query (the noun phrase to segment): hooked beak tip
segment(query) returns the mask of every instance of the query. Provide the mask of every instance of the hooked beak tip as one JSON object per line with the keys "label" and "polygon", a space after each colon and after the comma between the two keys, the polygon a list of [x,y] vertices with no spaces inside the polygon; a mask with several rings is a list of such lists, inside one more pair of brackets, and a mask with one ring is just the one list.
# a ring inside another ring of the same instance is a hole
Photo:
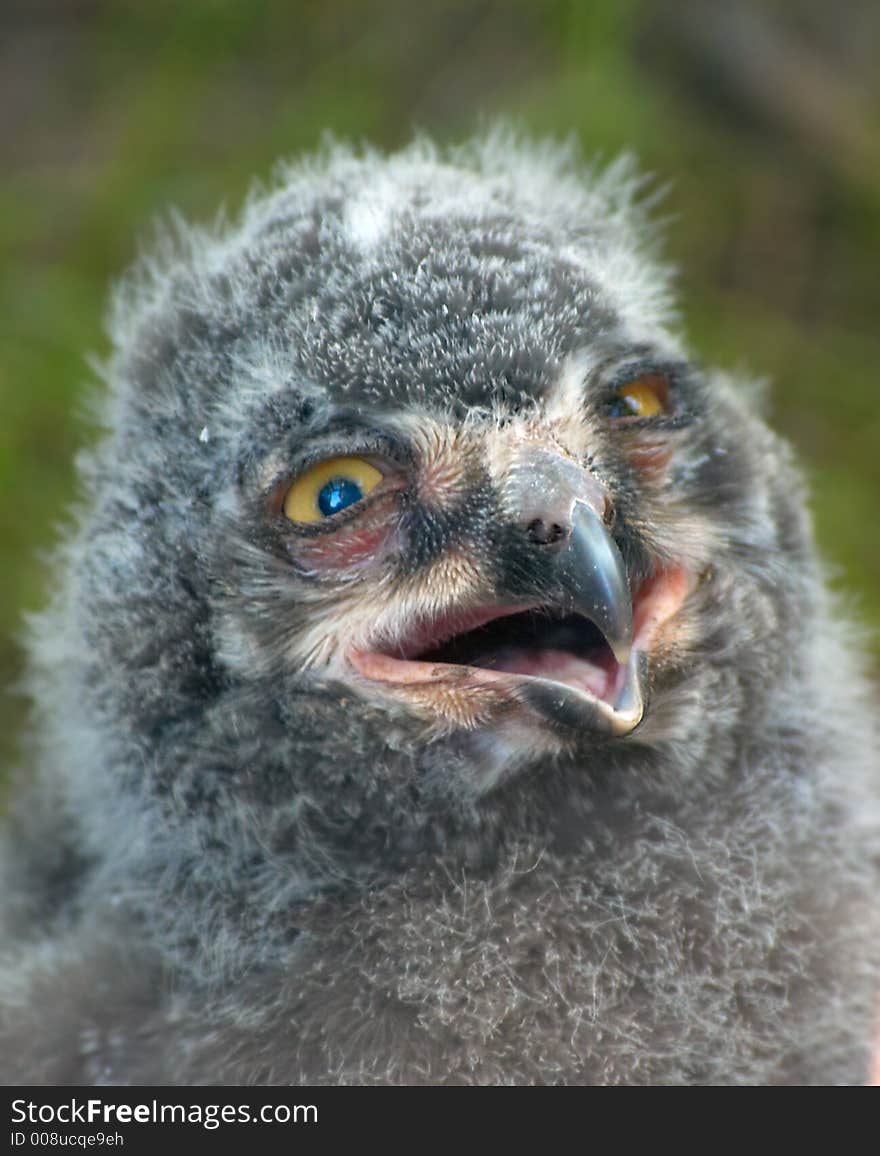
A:
{"label": "hooked beak tip", "polygon": [[617,661],[622,665],[627,665],[632,650],[633,630],[632,601],[627,575],[623,560],[598,511],[581,501],[575,501],[571,514],[572,532],[565,550],[559,555],[560,573],[564,587],[576,610],[592,621],[601,630]]}

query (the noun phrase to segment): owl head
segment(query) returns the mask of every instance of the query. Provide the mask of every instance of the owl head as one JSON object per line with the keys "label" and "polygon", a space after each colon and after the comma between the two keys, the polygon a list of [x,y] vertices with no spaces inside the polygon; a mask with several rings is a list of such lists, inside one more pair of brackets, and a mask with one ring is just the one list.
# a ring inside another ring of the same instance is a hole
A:
{"label": "owl head", "polygon": [[601,807],[639,807],[649,795],[693,802],[718,789],[745,741],[783,710],[811,611],[815,577],[798,482],[785,451],[734,384],[692,361],[675,331],[667,271],[658,263],[630,164],[591,173],[567,149],[527,146],[501,133],[448,153],[421,142],[390,158],[333,146],[313,161],[284,169],[272,190],[254,195],[235,224],[212,231],[180,230],[123,285],[114,302],[105,438],[82,461],[83,498],[77,528],[59,554],[59,595],[34,632],[34,652],[46,762],[61,764],[97,866],[94,885],[140,905],[180,957],[230,967],[283,950],[296,935],[296,904],[318,891],[356,886],[426,860],[486,865],[518,839],[566,844],[579,816]]}

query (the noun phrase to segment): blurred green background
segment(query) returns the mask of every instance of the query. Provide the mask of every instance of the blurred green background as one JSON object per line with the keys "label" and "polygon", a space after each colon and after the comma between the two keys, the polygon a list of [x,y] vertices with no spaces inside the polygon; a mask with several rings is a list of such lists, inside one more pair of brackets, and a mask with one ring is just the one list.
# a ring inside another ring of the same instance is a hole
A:
{"label": "blurred green background", "polygon": [[[771,379],[771,419],[795,442],[811,476],[819,536],[841,584],[873,628],[880,623],[880,541],[875,518],[880,492],[880,332],[878,328],[880,233],[880,5],[874,0],[675,0],[188,0],[1,0],[0,22],[0,685],[13,686],[22,666],[15,638],[22,609],[39,606],[46,584],[45,553],[72,493],[72,456],[90,435],[85,406],[93,378],[87,355],[106,353],[102,317],[108,284],[128,266],[156,216],[172,205],[196,220],[239,205],[254,175],[269,176],[274,160],[313,148],[325,130],[394,149],[421,127],[443,140],[457,139],[499,115],[537,134],[577,135],[587,156],[632,150],[665,193],[667,252],[677,262],[686,329],[700,357]],[[22,700],[6,694],[0,702],[0,764],[7,763],[23,711]]]}

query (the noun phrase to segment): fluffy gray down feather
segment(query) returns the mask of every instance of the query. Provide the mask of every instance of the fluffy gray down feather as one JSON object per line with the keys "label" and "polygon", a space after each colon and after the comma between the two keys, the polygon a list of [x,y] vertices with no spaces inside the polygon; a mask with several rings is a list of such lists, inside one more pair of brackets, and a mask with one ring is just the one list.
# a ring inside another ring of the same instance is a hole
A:
{"label": "fluffy gray down feather", "polygon": [[[629,163],[593,173],[564,148],[529,145],[496,133],[453,151],[420,141],[390,158],[337,146],[283,171],[271,190],[254,193],[236,223],[201,231],[178,226],[115,295],[102,440],[80,460],[81,503],[54,560],[55,596],[29,628],[32,767],[16,793],[3,846],[0,1078],[7,1084],[553,1084],[864,1083],[880,976],[877,733],[857,635],[837,614],[812,544],[801,480],[787,447],[763,423],[753,387],[690,362],[676,330],[668,283]],[[633,590],[673,563],[689,578],[686,598],[640,667],[647,703],[641,724],[621,736],[517,714],[450,720],[357,674],[338,657],[346,639],[380,618],[387,638],[455,592],[460,567],[519,563],[492,475],[475,448],[548,429],[550,406],[580,437],[581,460],[614,500],[613,540]],[[392,493],[394,527],[377,552],[344,571],[308,543],[335,541],[293,528],[265,496],[321,455],[358,452],[372,430],[395,431],[394,467],[411,488]],[[660,466],[639,440],[644,422],[617,421],[606,397],[645,366],[672,386],[684,416],[659,423]],[[449,470],[462,466],[453,518],[422,502],[418,430],[446,430]]]}

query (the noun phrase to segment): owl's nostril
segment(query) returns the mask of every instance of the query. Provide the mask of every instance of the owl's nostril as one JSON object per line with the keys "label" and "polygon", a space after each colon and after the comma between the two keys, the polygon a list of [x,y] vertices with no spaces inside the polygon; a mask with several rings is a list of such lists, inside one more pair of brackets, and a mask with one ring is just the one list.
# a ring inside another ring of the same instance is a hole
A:
{"label": "owl's nostril", "polygon": [[538,545],[550,545],[560,542],[571,534],[571,527],[563,525],[557,522],[548,521],[538,518],[529,523],[525,530],[530,541]]}

